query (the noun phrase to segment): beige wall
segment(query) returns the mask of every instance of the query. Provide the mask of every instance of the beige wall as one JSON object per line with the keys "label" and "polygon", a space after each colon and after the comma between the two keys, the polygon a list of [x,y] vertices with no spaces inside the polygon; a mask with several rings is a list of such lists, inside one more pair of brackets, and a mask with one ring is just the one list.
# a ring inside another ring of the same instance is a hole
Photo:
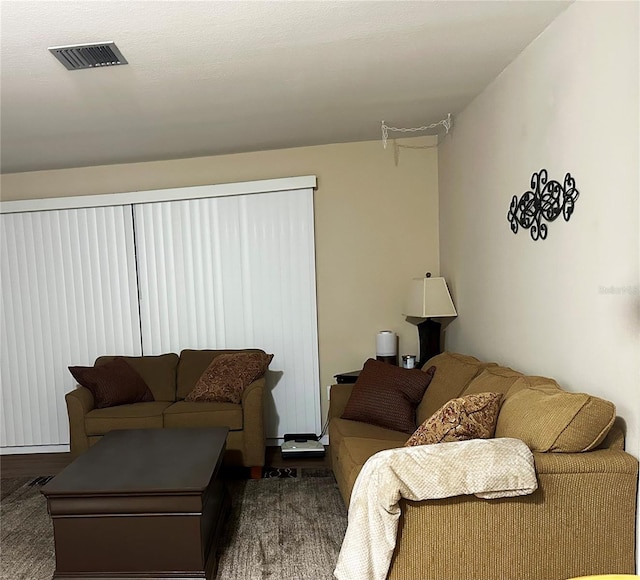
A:
{"label": "beige wall", "polygon": [[[384,150],[380,141],[372,141],[179,160],[3,175],[1,195],[4,201],[11,200],[123,192],[316,174],[319,186],[314,194],[321,399],[326,413],[326,385],[332,384],[334,374],[359,368],[367,357],[375,356],[375,335],[381,329],[392,329],[399,334],[401,352],[417,353],[417,330],[400,315],[406,286],[410,277],[423,275],[427,271],[438,273],[438,225],[437,148],[401,149],[397,166],[392,147]],[[435,145],[434,137],[398,141],[413,145]]]}
{"label": "beige wall", "polygon": [[[459,316],[447,330],[450,347],[523,370],[553,377],[569,390],[589,392],[614,402],[627,427],[627,450],[637,457],[640,453],[640,374],[639,175],[639,31],[640,3],[575,2],[561,15],[455,120],[453,132],[439,148],[441,254],[442,272],[450,281]],[[567,171],[574,176],[580,195],[569,223],[560,217],[549,225],[547,240],[532,241],[528,229],[512,234],[507,218],[510,200],[528,190],[532,172],[548,168],[550,177],[562,180]]]}

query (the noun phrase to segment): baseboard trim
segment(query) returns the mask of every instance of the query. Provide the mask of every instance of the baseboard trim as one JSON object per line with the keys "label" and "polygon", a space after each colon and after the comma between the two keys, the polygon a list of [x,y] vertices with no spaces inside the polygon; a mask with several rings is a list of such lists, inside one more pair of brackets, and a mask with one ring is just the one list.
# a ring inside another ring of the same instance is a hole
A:
{"label": "baseboard trim", "polygon": [[0,447],[0,455],[34,454],[45,453],[65,453],[70,451],[70,445],[66,444],[67,445],[46,445],[22,446]]}

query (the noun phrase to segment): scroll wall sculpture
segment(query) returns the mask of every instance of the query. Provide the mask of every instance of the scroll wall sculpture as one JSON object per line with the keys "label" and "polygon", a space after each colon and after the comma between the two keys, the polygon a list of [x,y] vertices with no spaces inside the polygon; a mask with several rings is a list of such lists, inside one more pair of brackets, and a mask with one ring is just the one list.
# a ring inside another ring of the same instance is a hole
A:
{"label": "scroll wall sculpture", "polygon": [[542,169],[537,173],[533,173],[531,180],[531,190],[525,192],[519,200],[517,196],[513,196],[507,217],[514,235],[518,232],[519,227],[529,229],[532,240],[546,239],[548,229],[547,224],[541,221],[553,222],[561,213],[567,223],[573,212],[579,193],[575,186],[575,181],[569,172],[565,176],[563,184],[554,180],[548,180],[547,169]]}

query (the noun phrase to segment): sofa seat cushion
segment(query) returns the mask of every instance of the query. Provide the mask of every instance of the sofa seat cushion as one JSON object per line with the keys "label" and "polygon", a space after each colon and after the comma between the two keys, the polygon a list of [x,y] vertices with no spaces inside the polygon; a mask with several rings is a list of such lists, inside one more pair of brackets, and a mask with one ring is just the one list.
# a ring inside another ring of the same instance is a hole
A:
{"label": "sofa seat cushion", "polygon": [[342,439],[338,452],[338,460],[347,485],[348,489],[352,490],[358,475],[366,461],[372,456],[381,451],[402,447],[403,443],[397,440],[367,438],[355,437],[346,437]]}
{"label": "sofa seat cushion", "polygon": [[430,417],[448,401],[460,396],[470,382],[484,369],[495,364],[482,362],[474,357],[457,353],[445,352],[431,358],[423,367],[423,371],[435,365],[436,370],[432,380],[421,402],[418,406],[416,413],[417,425],[421,424]]}
{"label": "sofa seat cushion", "polygon": [[[131,356],[118,357],[125,360],[140,376],[149,388],[153,395],[155,401],[167,401],[172,402],[176,400],[176,371],[178,363],[178,357],[174,352],[162,355],[154,356],[141,356],[137,357]],[[101,356],[95,360],[95,365],[101,365],[114,359],[114,356]]]}
{"label": "sofa seat cushion", "polygon": [[366,423],[334,417],[331,421],[331,432],[332,438],[329,445],[338,444],[343,438],[348,437],[368,438],[373,439],[390,441],[401,446],[405,443],[409,436],[405,433],[384,428]]}
{"label": "sofa seat cushion", "polygon": [[497,366],[490,366],[481,371],[469,384],[460,396],[489,392],[506,394],[513,384],[519,379],[523,377],[523,374],[510,368],[496,365]]}
{"label": "sofa seat cushion", "polygon": [[164,410],[164,427],[218,427],[225,426],[232,430],[242,430],[243,423],[242,405],[223,402],[200,402],[178,401]]}
{"label": "sofa seat cushion", "polygon": [[497,422],[495,437],[511,437],[523,440],[532,451],[545,452],[561,452],[572,453],[588,451],[597,447],[607,435],[615,420],[615,406],[611,402],[583,393],[566,392],[559,388],[555,381],[541,377],[522,377],[510,388],[505,397]]}
{"label": "sofa seat cushion", "polygon": [[85,417],[85,428],[88,436],[103,435],[113,430],[132,429],[163,428],[163,411],[172,403],[157,401],[130,404],[91,410]]}
{"label": "sofa seat cushion", "polygon": [[399,448],[403,446],[401,442],[384,439],[376,439],[356,437],[345,437],[341,442],[342,452],[339,452],[343,466],[362,466],[372,456],[381,451],[391,449]]}

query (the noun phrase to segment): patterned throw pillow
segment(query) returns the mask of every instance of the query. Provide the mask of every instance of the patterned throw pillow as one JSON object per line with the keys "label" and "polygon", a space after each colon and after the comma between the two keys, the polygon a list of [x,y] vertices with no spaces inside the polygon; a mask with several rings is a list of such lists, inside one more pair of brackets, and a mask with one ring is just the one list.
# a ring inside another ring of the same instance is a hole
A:
{"label": "patterned throw pillow", "polygon": [[243,352],[230,354],[222,354],[214,358],[209,366],[200,377],[193,390],[185,397],[185,401],[229,402],[237,404],[241,402],[243,392],[248,385],[265,373],[274,355],[261,352]]}
{"label": "patterned throw pillow", "polygon": [[444,405],[429,418],[423,422],[406,442],[405,446],[425,445],[446,442],[461,441],[480,438],[485,439],[491,438],[494,434],[503,394],[487,392],[469,395],[451,400]]}
{"label": "patterned throw pillow", "polygon": [[117,357],[104,364],[92,367],[70,366],[69,370],[78,383],[91,391],[95,402],[95,408],[103,408],[135,403],[155,401],[152,393],[140,375],[121,357]]}
{"label": "patterned throw pillow", "polygon": [[435,373],[435,366],[424,371],[417,369],[405,369],[369,358],[365,364],[355,384],[341,418],[363,422],[406,433],[412,433],[416,427],[416,409]]}

